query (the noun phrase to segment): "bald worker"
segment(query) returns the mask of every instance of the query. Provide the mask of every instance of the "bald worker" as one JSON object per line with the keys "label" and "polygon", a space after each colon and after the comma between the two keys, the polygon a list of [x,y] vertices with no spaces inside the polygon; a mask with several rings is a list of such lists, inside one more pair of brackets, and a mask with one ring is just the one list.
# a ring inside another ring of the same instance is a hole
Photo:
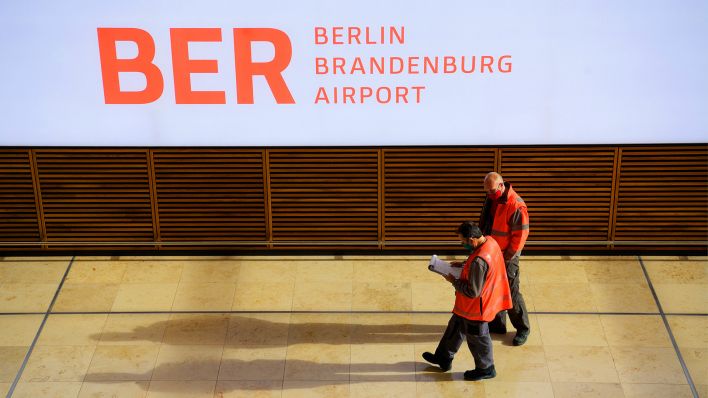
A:
{"label": "bald worker", "polygon": [[[498,243],[503,253],[511,294],[513,307],[508,310],[509,319],[517,331],[513,341],[514,346],[524,345],[530,332],[530,327],[527,311],[523,297],[520,291],[519,268],[519,258],[529,233],[529,219],[526,205],[522,198],[517,194],[509,183],[504,181],[501,175],[495,172],[489,172],[484,179],[484,188],[487,195],[480,215],[479,224],[483,234],[492,236]],[[501,311],[489,324],[490,332],[506,334],[506,311]]]}

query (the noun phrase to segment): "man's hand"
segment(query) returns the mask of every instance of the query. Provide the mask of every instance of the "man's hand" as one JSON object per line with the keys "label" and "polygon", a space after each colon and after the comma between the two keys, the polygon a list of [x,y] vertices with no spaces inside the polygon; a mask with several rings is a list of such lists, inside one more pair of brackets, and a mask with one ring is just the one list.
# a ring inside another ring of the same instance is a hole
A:
{"label": "man's hand", "polygon": [[454,267],[458,268],[463,266],[464,264],[464,262],[455,261],[450,263],[451,266]]}
{"label": "man's hand", "polygon": [[449,282],[452,283],[457,279],[451,274],[448,274],[443,277]]}

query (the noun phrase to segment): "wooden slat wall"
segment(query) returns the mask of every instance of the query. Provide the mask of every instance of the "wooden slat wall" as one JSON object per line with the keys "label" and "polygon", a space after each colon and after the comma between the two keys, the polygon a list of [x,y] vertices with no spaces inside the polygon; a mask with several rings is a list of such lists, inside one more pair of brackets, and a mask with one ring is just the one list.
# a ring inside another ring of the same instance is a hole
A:
{"label": "wooden slat wall", "polygon": [[[159,240],[168,242],[183,241],[197,242],[202,241],[267,241],[264,198],[263,150],[197,149],[158,149],[153,153],[159,222]],[[197,249],[209,246],[163,246],[167,248],[184,248]],[[265,246],[238,246],[238,247],[265,248]]]}
{"label": "wooden slat wall", "polygon": [[705,147],[647,147],[623,148],[619,184],[617,218],[615,228],[615,239],[619,241],[638,241],[645,240],[668,241],[708,241],[708,152]]}
{"label": "wooden slat wall", "polygon": [[[33,185],[29,149],[0,149],[0,221],[0,242],[37,242],[41,241],[38,219],[38,215]],[[32,248],[25,246],[8,246],[13,249]]]}
{"label": "wooden slat wall", "polygon": [[483,203],[484,193],[482,185],[484,176],[495,167],[495,149],[449,148],[416,148],[414,149],[385,149],[384,154],[384,225],[386,248],[401,249],[407,247],[395,241],[457,241],[455,230],[461,221],[469,219],[476,221]]}
{"label": "wooden slat wall", "polygon": [[[595,241],[599,242],[608,241],[611,209],[614,155],[614,148],[602,147],[583,147],[581,148],[505,148],[501,150],[501,173],[506,181],[511,183],[527,204],[530,218],[531,232],[530,241]],[[586,245],[587,249],[608,249],[607,245]],[[552,245],[538,245],[544,248],[555,247]],[[528,250],[535,248],[529,244]]]}
{"label": "wooden slat wall", "polygon": [[[378,242],[378,154],[377,150],[361,149],[318,149],[302,150],[279,149],[269,151],[270,186],[271,198],[272,234],[275,247],[280,243],[291,241],[358,241],[366,244],[357,247],[376,248]],[[295,247],[311,247],[304,244]]]}
{"label": "wooden slat wall", "polygon": [[[50,150],[36,150],[38,169],[49,247],[62,249],[66,246],[51,245],[51,242],[153,242],[153,229],[148,179],[148,164],[145,150],[109,149],[96,149]],[[146,248],[146,246],[128,246],[109,247],[113,248]],[[96,246],[91,249],[105,249],[105,246]]]}
{"label": "wooden slat wall", "polygon": [[[486,172],[497,169],[518,190],[529,206],[531,233],[525,252],[543,249],[571,251],[652,249],[663,250],[708,250],[708,144],[683,145],[467,148],[459,147],[391,148],[158,148],[0,148],[0,252],[54,249],[90,250],[233,249],[253,250],[310,249],[349,251],[380,249],[425,250],[455,248],[454,227],[463,219],[477,219],[483,198],[482,179]],[[230,242],[195,247],[189,242]],[[551,241],[600,243],[558,245]],[[644,241],[645,245],[626,245],[633,241]],[[106,242],[111,245],[91,245],[87,242]],[[661,245],[674,240],[685,244]],[[19,247],[19,241],[36,245]]]}

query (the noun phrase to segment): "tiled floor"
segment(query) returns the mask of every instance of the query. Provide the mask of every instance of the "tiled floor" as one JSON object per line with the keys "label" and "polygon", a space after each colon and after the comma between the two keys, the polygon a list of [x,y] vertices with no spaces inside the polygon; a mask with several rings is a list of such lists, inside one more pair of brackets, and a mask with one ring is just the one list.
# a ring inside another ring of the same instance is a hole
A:
{"label": "tiled floor", "polygon": [[445,327],[454,298],[450,286],[441,277],[428,271],[425,257],[318,257],[105,257],[5,258],[0,261],[0,396],[13,391],[12,397],[380,397],[691,397],[691,391],[671,334],[700,395],[708,398],[708,257],[525,257],[521,263],[522,290],[531,314],[532,334],[524,347],[511,347],[512,332],[494,338],[494,353],[498,377],[481,382],[464,382],[462,372],[473,367],[472,357],[464,344],[449,373],[441,373],[421,360],[422,351],[433,351]]}

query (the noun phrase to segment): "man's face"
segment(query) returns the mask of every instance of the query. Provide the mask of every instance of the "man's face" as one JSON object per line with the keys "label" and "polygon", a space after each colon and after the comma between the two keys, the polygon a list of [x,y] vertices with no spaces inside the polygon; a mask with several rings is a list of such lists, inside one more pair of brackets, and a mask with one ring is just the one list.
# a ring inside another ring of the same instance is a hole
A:
{"label": "man's face", "polygon": [[497,192],[503,190],[503,182],[499,181],[494,181],[491,179],[489,179],[484,182],[484,188],[488,196],[489,196],[493,197],[498,195]]}

